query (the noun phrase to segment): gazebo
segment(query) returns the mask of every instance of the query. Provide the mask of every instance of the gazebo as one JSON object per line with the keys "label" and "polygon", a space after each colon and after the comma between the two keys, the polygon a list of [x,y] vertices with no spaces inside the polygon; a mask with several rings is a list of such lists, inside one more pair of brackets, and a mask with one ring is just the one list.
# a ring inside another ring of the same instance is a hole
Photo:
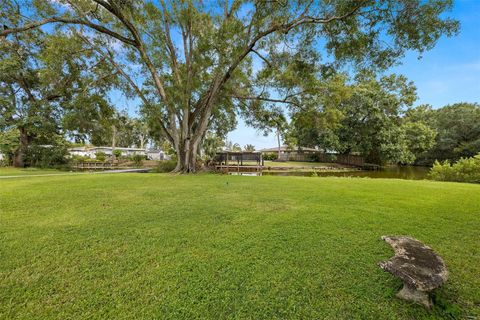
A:
{"label": "gazebo", "polygon": [[264,165],[263,157],[261,152],[255,151],[222,151],[216,153],[215,161],[217,170],[229,172],[230,171],[261,171]]}

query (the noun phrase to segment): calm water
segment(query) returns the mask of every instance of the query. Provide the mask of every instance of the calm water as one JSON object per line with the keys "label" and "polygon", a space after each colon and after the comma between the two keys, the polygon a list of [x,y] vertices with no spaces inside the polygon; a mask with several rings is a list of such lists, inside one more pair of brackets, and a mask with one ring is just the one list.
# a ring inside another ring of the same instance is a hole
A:
{"label": "calm water", "polygon": [[[363,171],[337,172],[316,172],[319,177],[329,176],[348,177],[358,177],[381,178],[393,178],[400,179],[419,180],[426,179],[430,168],[428,167],[406,166],[393,166],[389,167],[385,167],[376,171]],[[292,171],[290,172],[264,172],[260,173],[252,172],[239,173],[243,175],[266,175],[289,176],[312,176],[312,172],[300,172]]]}

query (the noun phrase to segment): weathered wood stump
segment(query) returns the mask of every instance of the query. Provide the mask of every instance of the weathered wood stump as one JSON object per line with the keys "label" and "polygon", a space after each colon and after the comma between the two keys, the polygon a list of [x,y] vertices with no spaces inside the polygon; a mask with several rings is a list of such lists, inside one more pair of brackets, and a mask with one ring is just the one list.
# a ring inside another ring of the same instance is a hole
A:
{"label": "weathered wood stump", "polygon": [[391,245],[395,252],[395,256],[387,261],[380,262],[379,265],[382,269],[389,272],[403,281],[404,286],[402,290],[398,292],[397,297],[410,301],[421,304],[430,309],[433,304],[430,295],[431,291],[441,286],[448,279],[448,271],[442,258],[435,253],[432,249],[421,242],[415,239],[403,236],[382,236],[382,239]]}

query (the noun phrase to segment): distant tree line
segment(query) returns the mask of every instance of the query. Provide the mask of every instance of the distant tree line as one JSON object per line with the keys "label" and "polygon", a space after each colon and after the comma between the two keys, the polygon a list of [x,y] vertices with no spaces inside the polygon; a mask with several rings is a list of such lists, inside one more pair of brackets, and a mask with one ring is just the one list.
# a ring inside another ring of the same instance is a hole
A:
{"label": "distant tree line", "polygon": [[324,99],[317,101],[316,105],[306,106],[301,112],[291,112],[291,122],[282,133],[287,144],[308,147],[315,147],[325,152],[333,151],[345,154],[353,153],[362,155],[367,163],[382,164],[390,163],[403,164],[432,165],[435,160],[457,160],[463,157],[470,157],[480,152],[480,105],[476,103],[458,103],[435,109],[428,105],[412,106],[417,98],[415,86],[404,77],[394,75],[378,78],[371,71],[358,74],[351,82],[344,76],[333,78],[318,89],[325,92]]}

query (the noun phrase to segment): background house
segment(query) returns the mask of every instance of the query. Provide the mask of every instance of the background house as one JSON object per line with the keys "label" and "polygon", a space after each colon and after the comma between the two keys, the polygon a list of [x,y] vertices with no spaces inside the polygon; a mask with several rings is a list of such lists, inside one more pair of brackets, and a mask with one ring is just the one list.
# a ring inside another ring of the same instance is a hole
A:
{"label": "background house", "polygon": [[157,149],[150,149],[152,150],[147,150],[147,158],[150,160],[161,160],[159,161],[166,160],[170,160],[171,158],[170,156],[166,154],[163,150]]}
{"label": "background house", "polygon": [[108,156],[113,156],[113,149],[121,151],[121,156],[125,157],[129,157],[138,154],[146,156],[150,160],[169,160],[170,156],[166,155],[164,151],[158,149],[156,150],[150,150],[138,148],[133,148],[117,147],[115,148],[103,146],[99,147],[93,147],[84,146],[80,147],[69,148],[68,150],[71,156],[75,155],[95,159],[97,153],[101,152]]}

